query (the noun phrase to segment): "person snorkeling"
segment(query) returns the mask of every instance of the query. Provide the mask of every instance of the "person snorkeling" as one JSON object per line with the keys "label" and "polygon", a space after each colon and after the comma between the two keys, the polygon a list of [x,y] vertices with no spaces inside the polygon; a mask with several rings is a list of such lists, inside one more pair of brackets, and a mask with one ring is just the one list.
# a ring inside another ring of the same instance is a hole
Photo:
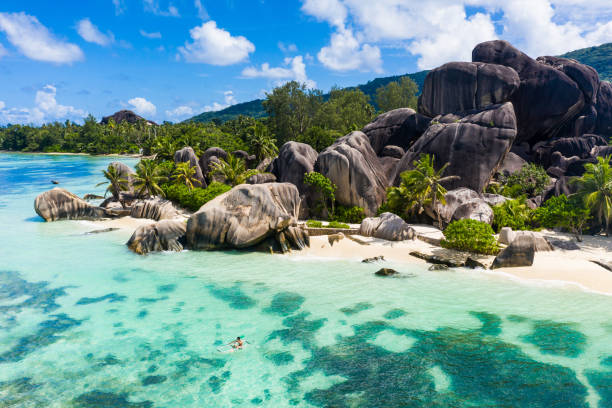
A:
{"label": "person snorkeling", "polygon": [[235,340],[229,343],[234,349],[242,349],[244,343],[243,342],[240,337],[237,337]]}

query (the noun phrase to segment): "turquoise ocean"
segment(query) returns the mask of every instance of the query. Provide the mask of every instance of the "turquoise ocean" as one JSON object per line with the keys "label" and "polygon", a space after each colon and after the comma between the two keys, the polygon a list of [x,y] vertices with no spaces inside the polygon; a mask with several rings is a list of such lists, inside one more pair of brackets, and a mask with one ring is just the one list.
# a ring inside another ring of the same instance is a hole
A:
{"label": "turquoise ocean", "polygon": [[[0,162],[0,407],[392,407],[612,407],[612,297],[564,286],[542,286],[504,278],[481,271],[432,272],[418,265],[385,263],[403,273],[401,278],[377,278],[373,274],[380,266],[353,261],[312,259],[300,255],[280,256],[235,251],[162,253],[138,257],[124,246],[132,231],[85,234],[100,227],[89,221],[43,222],[32,209],[36,195],[53,187],[51,179],[78,195],[103,192],[101,172],[114,158],[13,154],[1,153]],[[223,354],[216,347],[242,335],[251,343],[242,351]],[[133,167],[136,159],[120,159]]]}

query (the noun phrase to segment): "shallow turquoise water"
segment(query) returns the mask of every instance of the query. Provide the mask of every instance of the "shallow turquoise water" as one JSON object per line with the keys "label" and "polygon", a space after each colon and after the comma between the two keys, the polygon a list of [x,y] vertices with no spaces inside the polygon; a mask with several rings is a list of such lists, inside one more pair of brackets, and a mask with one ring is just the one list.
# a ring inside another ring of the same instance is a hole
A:
{"label": "shallow turquoise water", "polygon": [[[113,158],[0,154],[0,406],[173,407],[284,406],[545,407],[612,407],[612,298],[568,288],[546,288],[526,285],[476,271],[429,272],[414,265],[390,264],[410,278],[383,279],[372,276],[377,266],[345,261],[320,261],[299,256],[275,256],[234,252],[201,252],[163,253],[140,257],[129,252],[124,244],[131,233],[122,231],[83,236],[97,226],[83,221],[43,223],[32,208],[35,195],[52,187],[51,178],[78,195],[94,192],[102,170]],[[232,354],[217,353],[216,347],[238,335],[245,336],[254,346]]]}

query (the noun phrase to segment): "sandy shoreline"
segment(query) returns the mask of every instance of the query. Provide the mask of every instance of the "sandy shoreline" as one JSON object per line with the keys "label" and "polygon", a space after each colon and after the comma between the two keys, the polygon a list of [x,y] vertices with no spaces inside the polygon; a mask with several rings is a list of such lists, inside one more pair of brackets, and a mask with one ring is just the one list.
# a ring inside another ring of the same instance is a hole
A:
{"label": "sandy shoreline", "polygon": [[110,228],[117,228],[123,230],[128,230],[132,232],[136,230],[139,226],[152,224],[157,221],[149,219],[141,218],[134,218],[130,216],[112,219],[85,221],[77,221],[92,228],[91,231],[100,230]]}
{"label": "sandy shoreline", "polygon": [[[578,244],[581,250],[565,250],[557,248],[551,252],[536,252],[533,267],[505,268],[482,271],[483,273],[535,283],[546,283],[558,285],[571,285],[582,290],[604,294],[612,296],[612,272],[590,261],[595,260],[612,262],[612,238],[585,236],[583,242]],[[341,259],[353,260],[360,263],[363,259],[382,255],[387,261],[416,264],[426,264],[423,260],[408,255],[412,251],[417,251],[429,254],[440,253],[448,250],[431,245],[420,240],[396,242],[391,242],[373,238],[356,237],[369,244],[362,245],[352,240],[345,238],[331,246],[327,236],[311,237],[311,247],[302,251],[294,253],[298,256],[311,256],[320,258]],[[547,231],[543,235],[561,240],[567,240],[571,239],[570,235]],[[478,259],[486,265],[490,265],[494,257],[486,256]]]}

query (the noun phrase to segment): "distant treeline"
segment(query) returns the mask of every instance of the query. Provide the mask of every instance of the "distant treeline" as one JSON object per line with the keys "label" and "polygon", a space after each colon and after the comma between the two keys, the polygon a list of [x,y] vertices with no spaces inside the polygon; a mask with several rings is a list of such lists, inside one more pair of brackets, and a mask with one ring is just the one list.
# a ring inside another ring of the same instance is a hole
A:
{"label": "distant treeline", "polygon": [[[197,151],[203,151],[210,147],[220,147],[227,151],[245,150],[252,154],[258,145],[252,139],[270,138],[279,146],[290,140],[301,141],[321,150],[333,143],[335,139],[353,130],[360,129],[374,118],[377,113],[369,97],[358,89],[333,89],[325,99],[321,90],[307,90],[305,85],[293,81],[273,90],[262,103],[269,117],[257,118],[243,116],[221,123],[210,122],[206,123],[188,122],[174,124],[166,122],[160,125],[152,125],[143,120],[136,123],[128,122],[101,124],[92,116],[87,117],[82,125],[67,121],[47,124],[41,126],[23,125],[8,125],[0,128],[0,150],[35,152],[66,152],[100,154],[121,153],[161,154],[166,156],[185,146],[191,146]],[[418,87],[411,79],[404,77],[397,81],[377,88],[375,102],[380,108],[378,113],[401,107],[416,107]]]}

